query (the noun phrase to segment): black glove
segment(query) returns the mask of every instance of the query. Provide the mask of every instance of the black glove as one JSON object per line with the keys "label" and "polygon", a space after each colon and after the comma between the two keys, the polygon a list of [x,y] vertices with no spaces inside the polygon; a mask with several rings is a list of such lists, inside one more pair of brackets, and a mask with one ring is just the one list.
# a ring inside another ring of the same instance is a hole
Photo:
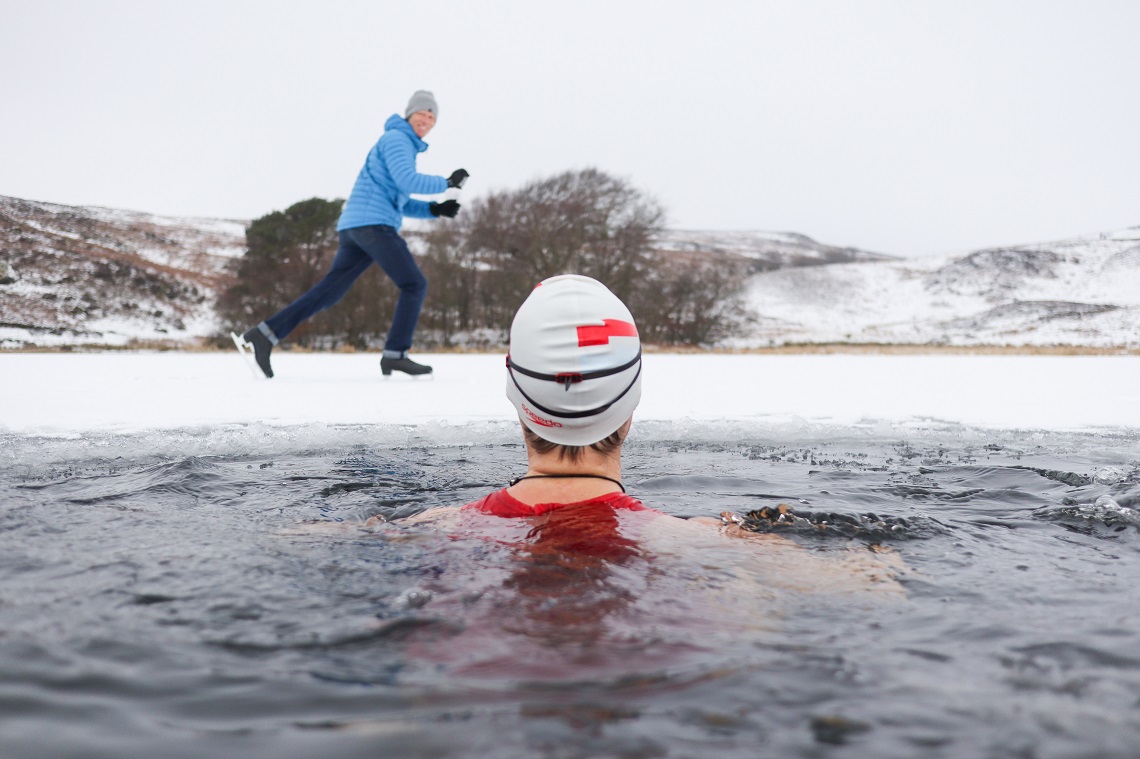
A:
{"label": "black glove", "polygon": [[431,202],[429,206],[430,213],[436,217],[441,217],[454,218],[460,210],[460,204],[455,200],[448,200],[441,203]]}
{"label": "black glove", "polygon": [[470,174],[464,169],[460,168],[453,172],[448,179],[448,188],[461,188]]}

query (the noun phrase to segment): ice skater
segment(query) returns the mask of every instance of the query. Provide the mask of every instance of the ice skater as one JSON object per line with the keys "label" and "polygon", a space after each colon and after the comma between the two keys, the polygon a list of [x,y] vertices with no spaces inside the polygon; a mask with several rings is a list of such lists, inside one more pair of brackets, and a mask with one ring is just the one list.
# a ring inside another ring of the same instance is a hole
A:
{"label": "ice skater", "polygon": [[411,375],[430,375],[432,367],[412,361],[408,354],[427,289],[427,281],[399,232],[404,216],[415,218],[456,217],[461,205],[454,199],[436,202],[413,199],[410,195],[431,195],[462,187],[469,175],[465,169],[457,169],[448,178],[417,173],[416,157],[429,147],[424,139],[438,121],[438,107],[432,92],[420,89],[411,96],[403,118],[394,113],[385,124],[384,133],[369,153],[336,225],[340,244],[327,276],[292,303],[235,339],[239,349],[252,348],[258,366],[268,379],[274,376],[270,360],[271,350],[303,321],[337,303],[371,264],[379,265],[400,291],[381,359],[381,374],[389,377],[394,370]]}

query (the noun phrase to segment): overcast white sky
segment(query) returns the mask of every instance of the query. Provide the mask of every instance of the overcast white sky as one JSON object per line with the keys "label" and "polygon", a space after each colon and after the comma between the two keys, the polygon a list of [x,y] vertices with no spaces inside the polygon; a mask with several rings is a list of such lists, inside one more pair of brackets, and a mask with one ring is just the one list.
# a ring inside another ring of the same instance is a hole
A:
{"label": "overcast white sky", "polygon": [[74,205],[98,205],[176,215],[252,218],[312,196],[344,197],[387,118],[419,87],[434,90],[442,112],[419,169],[445,175],[461,165],[472,173],[467,198],[568,169],[593,166],[626,178],[665,205],[672,228],[798,231],[826,242],[903,255],[919,255],[1050,239],[1140,224],[1140,3],[1133,0],[1042,0],[698,2],[397,2],[326,0],[320,3],[0,0],[0,194]]}

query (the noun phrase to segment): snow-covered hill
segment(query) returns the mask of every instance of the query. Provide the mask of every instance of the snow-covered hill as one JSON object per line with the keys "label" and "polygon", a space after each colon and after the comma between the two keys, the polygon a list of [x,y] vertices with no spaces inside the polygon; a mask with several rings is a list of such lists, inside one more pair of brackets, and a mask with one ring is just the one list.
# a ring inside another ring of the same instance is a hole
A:
{"label": "snow-covered hill", "polygon": [[[1140,347],[1140,226],[1106,234],[936,258],[898,259],[847,247],[828,245],[795,233],[667,231],[656,240],[661,255],[743,262],[750,273],[745,298],[756,318],[748,333],[732,340],[729,348],[838,343],[974,346],[1083,346],[1108,349]],[[244,221],[172,218],[119,210],[67,206],[0,197],[0,348],[147,345],[193,346],[217,333],[214,297],[228,281],[227,264],[244,250]]]}
{"label": "snow-covered hill", "polygon": [[226,220],[171,218],[142,213],[90,207],[73,207],[0,196],[0,348],[146,344],[179,346],[193,344],[217,331],[214,303],[216,291],[226,280],[226,263],[244,251],[244,222]]}
{"label": "snow-covered hill", "polygon": [[739,346],[782,345],[792,343],[859,343],[1040,346],[1140,347],[1140,226],[1114,232],[1047,243],[978,251],[967,255],[784,269],[753,275],[746,295],[759,320],[751,334],[736,341]]}
{"label": "snow-covered hill", "polygon": [[849,247],[839,247],[818,242],[802,234],[786,232],[668,230],[656,239],[656,248],[664,254],[685,254],[703,256],[729,256],[746,262],[748,270],[753,273],[791,267],[814,266],[840,263],[896,260],[892,257]]}

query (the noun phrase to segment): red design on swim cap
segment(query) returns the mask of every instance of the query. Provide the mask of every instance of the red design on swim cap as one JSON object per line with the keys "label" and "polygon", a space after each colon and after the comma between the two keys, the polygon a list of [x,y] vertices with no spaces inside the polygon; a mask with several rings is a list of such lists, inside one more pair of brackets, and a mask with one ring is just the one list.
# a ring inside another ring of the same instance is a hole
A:
{"label": "red design on swim cap", "polygon": [[636,327],[633,323],[614,319],[605,319],[602,326],[596,325],[586,325],[577,327],[579,347],[584,347],[596,345],[605,345],[609,343],[609,338],[622,336],[633,337],[639,337]]}

